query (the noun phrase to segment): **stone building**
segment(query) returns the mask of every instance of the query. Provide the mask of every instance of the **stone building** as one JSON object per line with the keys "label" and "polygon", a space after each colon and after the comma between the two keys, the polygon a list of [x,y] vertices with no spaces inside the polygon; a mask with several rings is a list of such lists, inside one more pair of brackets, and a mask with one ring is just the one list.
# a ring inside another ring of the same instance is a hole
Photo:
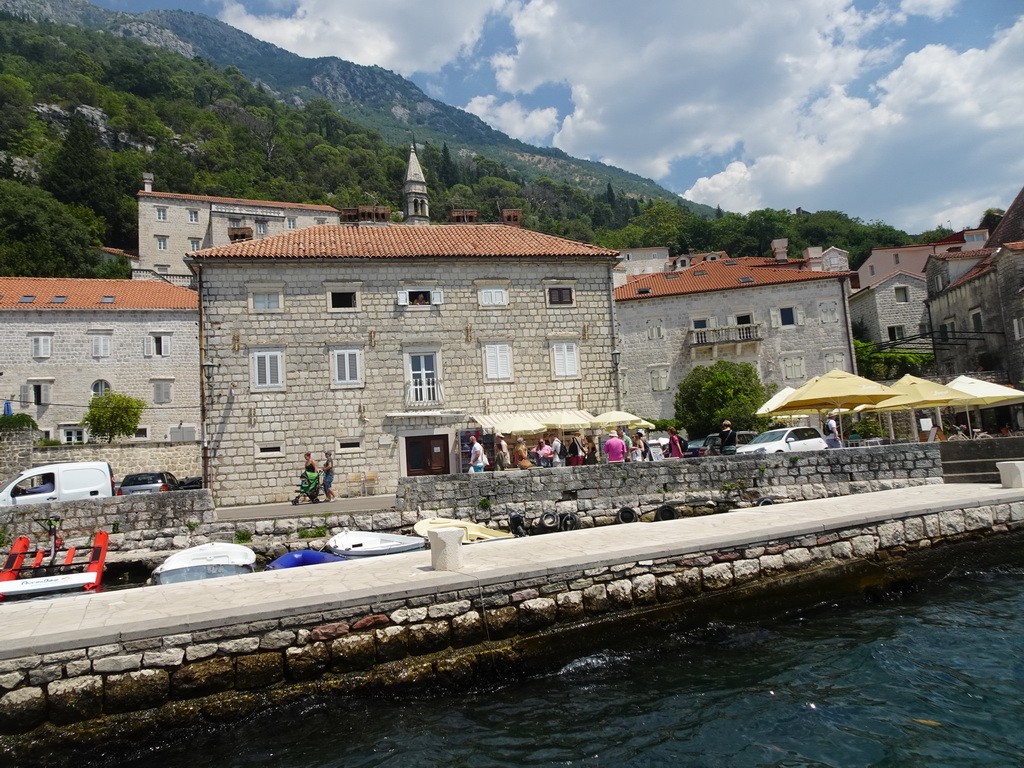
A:
{"label": "stone building", "polygon": [[847,298],[850,273],[799,269],[795,259],[777,267],[774,259],[747,258],[706,261],[679,271],[639,276],[614,289],[620,350],[619,374],[623,408],[649,419],[673,417],[676,386],[695,367],[723,360],[754,365],[764,383],[779,386],[798,386],[811,377],[835,369],[854,371]]}
{"label": "stone building", "polygon": [[670,253],[668,247],[641,247],[622,249],[620,253],[620,266],[626,275],[646,274],[665,271],[669,268]]}
{"label": "stone building", "polygon": [[143,415],[136,440],[196,440],[200,421],[198,332],[198,305],[196,292],[157,281],[0,277],[0,342],[5,350],[0,386],[14,413],[27,413],[37,422],[45,437],[68,443],[85,441],[89,436],[80,423],[92,396],[111,390],[144,400],[149,404]]}
{"label": "stone building", "polygon": [[320,224],[337,224],[340,220],[340,211],[330,206],[240,199],[152,191],[152,174],[144,174],[144,190],[137,193],[139,245],[138,263],[134,265],[137,277],[155,277],[152,273],[186,286],[192,278],[182,260],[184,253],[245,240],[258,240],[278,234]]}
{"label": "stone building", "polygon": [[926,278],[920,274],[897,271],[853,293],[849,299],[851,319],[854,325],[860,324],[866,335],[864,340],[876,343],[898,342],[918,337],[917,346],[924,345],[929,352],[931,346],[929,320],[926,301],[927,295]]}
{"label": "stone building", "polygon": [[201,299],[203,360],[207,368],[208,472],[218,504],[284,500],[293,494],[304,451],[334,450],[341,489],[348,473],[376,472],[379,491],[394,491],[399,476],[464,472],[464,430],[477,429],[498,414],[575,409],[598,411],[618,407],[611,364],[615,346],[611,276],[617,252],[509,226],[492,224],[418,226],[357,224],[313,228],[191,253],[186,259],[197,278]]}

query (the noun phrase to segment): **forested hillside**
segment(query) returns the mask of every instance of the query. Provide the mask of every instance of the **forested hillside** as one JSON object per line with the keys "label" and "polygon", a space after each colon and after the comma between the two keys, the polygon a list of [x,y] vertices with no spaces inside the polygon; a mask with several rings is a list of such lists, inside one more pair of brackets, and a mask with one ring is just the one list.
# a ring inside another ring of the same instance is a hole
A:
{"label": "forested hillside", "polygon": [[[231,67],[222,69],[201,58],[189,58],[138,42],[84,29],[0,15],[0,275],[88,276],[109,273],[91,245],[136,249],[136,196],[143,172],[153,172],[158,191],[328,204],[340,208],[376,202],[397,209],[409,146],[389,143],[378,133],[341,116],[326,99],[313,99],[300,106],[287,105]],[[745,216],[718,212],[705,219],[677,203],[639,198],[608,185],[596,194],[544,177],[527,181],[520,172],[482,154],[453,156],[444,142],[421,144],[419,154],[430,187],[432,216],[443,222],[452,208],[477,208],[481,221],[496,220],[500,208],[522,208],[524,226],[562,236],[617,247],[656,245],[681,250],[726,250],[733,256],[764,254],[772,238],[789,236],[793,255],[806,245],[838,245],[863,258],[873,245],[910,242],[908,235],[879,223],[865,224],[834,211],[801,216],[782,211],[758,211]]]}

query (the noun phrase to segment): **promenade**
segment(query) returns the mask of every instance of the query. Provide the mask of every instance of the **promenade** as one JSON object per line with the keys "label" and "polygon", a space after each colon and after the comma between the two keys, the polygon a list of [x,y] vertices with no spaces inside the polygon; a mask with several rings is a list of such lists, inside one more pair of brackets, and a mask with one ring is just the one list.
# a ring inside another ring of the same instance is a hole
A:
{"label": "promenade", "polygon": [[572,572],[730,548],[788,537],[808,535],[951,510],[1024,502],[1024,489],[1007,489],[996,485],[930,484],[909,488],[758,507],[717,515],[660,522],[609,526],[474,545],[464,549],[463,568],[457,572],[434,572],[428,551],[212,580],[0,605],[4,628],[0,646],[0,660],[204,630],[224,625],[276,619],[369,604],[374,605],[459,591],[481,590],[486,586]]}

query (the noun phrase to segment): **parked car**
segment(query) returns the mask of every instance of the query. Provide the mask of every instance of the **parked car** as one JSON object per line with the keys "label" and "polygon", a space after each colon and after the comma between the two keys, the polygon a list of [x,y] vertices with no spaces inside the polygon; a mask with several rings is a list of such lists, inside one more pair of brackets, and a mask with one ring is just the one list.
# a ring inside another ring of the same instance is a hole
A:
{"label": "parked car", "polygon": [[[714,433],[706,436],[701,442],[694,441],[689,443],[687,448],[684,452],[684,457],[698,457],[708,455],[717,455],[720,438],[718,433]],[[737,431],[737,445],[740,446],[750,442],[758,433],[751,431]]]}
{"label": "parked car", "polygon": [[108,462],[66,462],[35,467],[24,471],[0,486],[0,506],[16,505],[106,497],[112,496],[114,492],[113,474]]}
{"label": "parked car", "polygon": [[805,451],[826,449],[828,447],[820,431],[813,427],[792,427],[772,430],[759,434],[745,445],[740,445],[736,453],[777,453],[795,451]]}
{"label": "parked car", "polygon": [[126,475],[115,493],[119,496],[181,490],[180,483],[171,472],[144,472]]}
{"label": "parked car", "polygon": [[181,490],[187,490],[202,489],[204,486],[202,476],[194,476],[182,479],[179,484]]}

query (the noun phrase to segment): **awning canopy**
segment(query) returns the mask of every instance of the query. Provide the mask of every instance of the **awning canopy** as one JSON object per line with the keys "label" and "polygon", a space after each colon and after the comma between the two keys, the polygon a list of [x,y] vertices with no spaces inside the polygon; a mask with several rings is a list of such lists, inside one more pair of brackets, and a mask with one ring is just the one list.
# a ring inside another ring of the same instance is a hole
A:
{"label": "awning canopy", "polygon": [[590,423],[593,417],[590,413],[584,410],[572,409],[560,409],[558,410],[531,412],[503,412],[484,414],[468,414],[469,418],[477,422],[483,429],[493,431],[494,426],[515,417],[524,417],[535,420],[542,424],[558,417],[569,414],[578,419],[579,423]]}

